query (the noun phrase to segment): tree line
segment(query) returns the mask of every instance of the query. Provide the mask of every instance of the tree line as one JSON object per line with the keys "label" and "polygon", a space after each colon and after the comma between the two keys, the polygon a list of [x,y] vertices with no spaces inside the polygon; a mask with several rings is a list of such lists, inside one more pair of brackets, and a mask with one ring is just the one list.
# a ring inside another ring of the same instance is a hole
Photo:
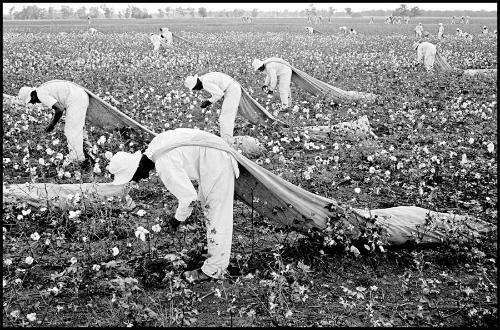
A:
{"label": "tree line", "polygon": [[422,10],[417,7],[409,8],[403,4],[399,7],[393,10],[369,10],[354,12],[349,7],[342,11],[338,11],[330,6],[329,9],[316,9],[312,4],[302,10],[290,11],[287,9],[280,11],[260,11],[256,8],[252,10],[244,10],[240,9],[228,10],[210,11],[203,7],[197,9],[190,7],[187,8],[166,6],[165,8],[160,8],[151,13],[145,8],[140,8],[131,4],[125,10],[117,10],[104,4],[101,5],[88,7],[82,6],[75,10],[71,6],[63,5],[58,8],[52,6],[47,8],[42,8],[35,5],[24,6],[20,9],[13,6],[7,11],[3,13],[3,19],[29,20],[44,19],[77,19],[100,18],[134,18],[138,19],[153,18],[180,17],[240,17],[245,16],[258,17],[307,17],[312,16],[335,17],[405,16],[446,17],[456,16],[487,17],[497,16],[497,11],[437,10]]}

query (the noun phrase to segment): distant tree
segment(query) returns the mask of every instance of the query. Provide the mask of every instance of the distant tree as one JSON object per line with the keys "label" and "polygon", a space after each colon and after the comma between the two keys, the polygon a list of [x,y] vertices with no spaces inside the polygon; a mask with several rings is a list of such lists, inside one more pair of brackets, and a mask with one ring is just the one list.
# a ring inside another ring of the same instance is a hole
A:
{"label": "distant tree", "polygon": [[122,11],[118,11],[118,18],[121,19],[123,18],[123,14]]}
{"label": "distant tree", "polygon": [[74,14],[74,10],[70,6],[64,5],[60,7],[61,16],[64,20],[65,19],[72,17]]}
{"label": "distant tree", "polygon": [[39,19],[47,19],[48,17],[48,12],[46,8],[40,8],[39,15]]}
{"label": "distant tree", "polygon": [[401,3],[400,7],[395,10],[394,11],[392,15],[395,16],[409,16],[410,12],[410,11],[407,6],[408,5],[402,4]]}
{"label": "distant tree", "polygon": [[14,13],[14,18],[17,19],[40,19],[42,16],[42,10],[38,7],[35,5],[32,5],[24,7],[21,11],[17,12]]}
{"label": "distant tree", "polygon": [[170,16],[171,12],[172,12],[172,8],[168,6],[168,7],[165,8],[165,10],[166,16]]}
{"label": "distant tree", "polygon": [[185,10],[181,7],[177,7],[175,10],[175,11],[178,15],[182,16],[182,17],[186,15],[186,14]]}
{"label": "distant tree", "polygon": [[163,18],[165,16],[165,12],[160,8],[158,10],[158,16],[159,18]]}
{"label": "distant tree", "polygon": [[114,9],[106,6],[105,4],[102,4],[100,7],[104,14],[105,18],[112,18],[112,17],[114,13]]}
{"label": "distant tree", "polygon": [[420,10],[418,6],[416,6],[410,9],[412,10],[409,11],[409,15],[410,17],[414,17],[421,16],[422,15],[422,11]]}
{"label": "distant tree", "polygon": [[98,18],[100,14],[99,9],[97,6],[94,6],[89,8],[88,16],[90,16],[92,18]]}
{"label": "distant tree", "polygon": [[86,18],[87,18],[88,14],[87,16],[87,10],[85,6],[83,6],[78,9],[77,10],[75,13],[76,16],[81,19]]}
{"label": "distant tree", "polygon": [[258,12],[259,13],[257,8],[254,8],[251,13],[251,16],[255,18],[256,17],[258,16]]}
{"label": "distant tree", "polygon": [[131,18],[132,10],[131,11],[131,6],[129,5],[125,10],[124,16],[126,17],[124,18]]}
{"label": "distant tree", "polygon": [[199,16],[205,18],[203,17],[207,17],[207,9],[203,7],[202,7],[198,8],[198,10]]}
{"label": "distant tree", "polygon": [[345,11],[347,15],[352,16],[352,9],[350,8],[345,8]]}
{"label": "distant tree", "polygon": [[54,7],[53,8],[52,6],[48,8],[47,13],[47,18],[50,19],[55,19],[57,14],[57,13]]}
{"label": "distant tree", "polygon": [[314,8],[314,4],[311,3],[309,6],[310,6],[310,15],[315,16],[317,15],[317,12],[315,6]]}
{"label": "distant tree", "polygon": [[15,9],[15,8],[16,7],[12,6],[9,11],[9,16],[12,20],[14,18],[13,14]]}
{"label": "distant tree", "polygon": [[334,8],[330,6],[328,12],[330,16],[333,16],[335,13],[336,9],[334,9]]}

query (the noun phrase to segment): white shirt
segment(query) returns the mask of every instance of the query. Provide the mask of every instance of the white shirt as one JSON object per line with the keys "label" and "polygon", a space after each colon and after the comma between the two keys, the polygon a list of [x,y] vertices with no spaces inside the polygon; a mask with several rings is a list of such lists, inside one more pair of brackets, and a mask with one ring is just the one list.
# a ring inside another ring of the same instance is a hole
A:
{"label": "white shirt", "polygon": [[65,108],[69,108],[72,103],[74,95],[80,95],[77,93],[81,93],[81,88],[71,83],[63,81],[58,81],[54,82],[48,82],[42,85],[36,89],[37,95],[42,104],[48,107],[52,107],[56,102],[60,102]]}
{"label": "white shirt", "polygon": [[428,42],[421,42],[417,48],[417,60],[418,62],[422,62],[424,57],[432,53],[436,54],[436,47],[435,45]]}
{"label": "white shirt", "polygon": [[[157,172],[165,186],[178,200],[178,206],[174,217],[179,221],[184,221],[190,216],[192,211],[191,202],[196,201],[198,196],[190,180],[196,180],[201,184],[208,185],[212,184],[214,174],[221,165],[215,160],[203,158],[204,150],[209,147],[197,146],[181,146],[166,152],[157,159],[155,163],[155,167]],[[175,141],[189,141],[193,136],[206,135],[206,141],[215,141],[220,142],[221,138],[210,133],[195,129],[179,128],[174,130],[170,130],[159,134],[151,141],[147,149],[144,153],[148,158],[152,159],[152,155],[158,150]],[[233,164],[234,174],[237,178],[239,175],[237,161],[228,153],[224,151],[219,151],[222,155],[221,159],[231,159]]]}
{"label": "white shirt", "polygon": [[172,32],[168,31],[164,31],[163,33],[162,31],[161,37],[162,35],[166,42],[166,43],[170,45],[171,44],[173,43],[173,37]]}
{"label": "white shirt", "polygon": [[231,77],[226,74],[219,72],[210,72],[206,74],[199,77],[199,78],[203,85],[203,89],[210,93],[212,97],[208,99],[211,103],[214,103],[221,99],[224,95],[224,93],[230,85],[238,82]]}
{"label": "white shirt", "polygon": [[[287,74],[291,71],[290,67],[284,64],[275,62],[270,62],[272,63],[267,63],[265,66],[266,76],[265,81],[265,85],[269,85],[269,90],[273,91],[276,87],[277,81],[277,77],[283,74]],[[282,60],[278,58],[277,58],[275,59]],[[270,58],[271,60],[274,58]]]}

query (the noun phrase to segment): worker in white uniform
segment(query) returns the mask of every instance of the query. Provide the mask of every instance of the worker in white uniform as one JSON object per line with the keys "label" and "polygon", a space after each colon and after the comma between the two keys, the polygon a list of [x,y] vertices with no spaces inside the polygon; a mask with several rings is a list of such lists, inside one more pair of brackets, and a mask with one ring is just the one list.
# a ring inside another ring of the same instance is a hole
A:
{"label": "worker in white uniform", "polygon": [[312,27],[309,26],[305,27],[305,28],[308,34],[313,34],[314,32],[314,28]]}
{"label": "worker in white uniform", "polygon": [[424,29],[422,24],[421,22],[419,23],[418,24],[415,29],[415,33],[417,38],[422,38],[422,36]]}
{"label": "worker in white uniform", "polygon": [[488,34],[488,29],[485,25],[484,27],[483,25],[482,34]]}
{"label": "worker in white uniform", "polygon": [[230,145],[232,145],[234,141],[233,136],[235,121],[242,93],[240,84],[231,77],[226,74],[219,72],[210,72],[200,76],[196,75],[186,77],[184,84],[189,90],[201,90],[203,89],[211,94],[211,97],[201,103],[200,107],[205,108],[223,98],[224,98],[221,108],[219,118],[220,136]]}
{"label": "worker in white uniform", "polygon": [[[179,128],[161,133],[152,140],[143,154],[139,150],[135,154],[119,151],[111,158],[108,169],[114,176],[114,184],[120,185],[132,181],[137,182],[148,177],[151,170],[155,169],[166,188],[178,199],[178,206],[174,216],[168,220],[169,231],[176,232],[179,225],[185,222],[192,212],[192,201],[200,200],[207,221],[206,228],[208,256],[201,268],[183,273],[184,277],[189,280],[200,281],[223,278],[229,264],[231,250],[233,226],[233,202],[235,178],[239,176],[238,164],[235,158],[227,152],[216,148],[195,145],[179,146],[179,142],[188,142],[194,138],[208,142],[221,143],[221,138],[210,133],[199,130],[186,128]],[[193,186],[191,180],[198,180],[198,194]]]}
{"label": "worker in white uniform", "polygon": [[87,166],[89,161],[88,156],[84,151],[83,142],[87,138],[87,134],[84,128],[86,115],[89,104],[89,97],[85,90],[66,81],[50,81],[43,84],[37,88],[25,86],[19,90],[18,98],[26,104],[31,103],[31,104],[40,103],[48,107],[52,108],[55,112],[51,122],[46,128],[45,132],[52,132],[65,111],[65,120],[64,133],[66,137],[68,145],[69,153],[67,160],[70,162],[78,161],[83,162],[82,166]]}
{"label": "worker in white uniform", "polygon": [[[272,94],[277,86],[280,96],[282,109],[285,109],[289,107],[291,102],[291,88],[290,88],[292,73],[292,69],[288,66],[282,63],[274,62],[267,63],[268,61],[272,61],[274,59],[270,58],[263,61],[254,58],[252,65],[254,71],[266,72],[266,77],[262,89],[269,94]],[[283,61],[281,58],[273,58],[275,59],[279,61]]]}
{"label": "worker in white uniform", "polygon": [[443,23],[439,23],[438,33],[438,37],[439,39],[443,39],[444,35],[444,28]]}
{"label": "worker in white uniform", "polygon": [[173,35],[166,26],[159,29],[161,33],[160,35],[162,39],[163,38],[167,46],[172,46],[173,44]]}
{"label": "worker in white uniform", "polygon": [[429,42],[415,42],[414,47],[414,48],[417,52],[417,61],[420,65],[422,62],[424,66],[427,71],[432,71],[433,67],[435,61],[437,50],[436,46],[433,44]]}

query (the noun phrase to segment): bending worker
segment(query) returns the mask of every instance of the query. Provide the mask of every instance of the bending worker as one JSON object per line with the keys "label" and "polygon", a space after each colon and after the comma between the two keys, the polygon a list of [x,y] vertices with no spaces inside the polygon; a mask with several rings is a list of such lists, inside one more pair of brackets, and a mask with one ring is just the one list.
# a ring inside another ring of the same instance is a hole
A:
{"label": "bending worker", "polygon": [[291,67],[275,61],[284,61],[279,58],[269,58],[264,61],[255,58],[252,63],[254,71],[266,72],[266,77],[262,89],[269,94],[272,94],[278,83],[278,89],[280,96],[282,109],[288,108],[291,102],[291,88],[290,88],[292,73]]}
{"label": "bending worker", "polygon": [[[89,96],[83,89],[67,81],[50,81],[43,84],[37,88],[25,86],[19,90],[18,98],[26,104],[42,103],[44,106],[51,107],[55,112],[50,124],[45,128],[45,132],[51,132],[61,118],[64,112],[66,112],[64,131],[67,140],[69,152],[68,161],[72,162],[76,161],[81,162],[85,161],[86,157],[83,146],[84,138],[87,139],[87,134],[84,128],[87,110],[89,103]],[[87,162],[82,166],[87,166]]]}
{"label": "bending worker", "polygon": [[186,77],[184,85],[191,90],[201,90],[203,89],[213,95],[208,99],[203,101],[200,106],[201,108],[205,108],[216,102],[222,98],[224,98],[221,109],[219,119],[220,135],[230,146],[233,142],[233,132],[235,123],[235,119],[237,114],[242,92],[240,84],[231,77],[226,74],[219,72],[210,72],[200,76],[196,75]]}
{"label": "bending worker", "polygon": [[[148,178],[150,171],[155,168],[164,185],[178,200],[178,206],[174,216],[168,221],[170,229],[175,232],[180,224],[184,222],[192,213],[191,203],[196,200],[200,201],[207,220],[206,226],[208,257],[200,269],[185,272],[184,276],[189,280],[200,281],[223,278],[229,264],[232,242],[234,181],[239,175],[238,163],[234,157],[225,151],[215,148],[216,145],[227,144],[220,138],[210,133],[199,130],[186,128],[180,128],[164,132],[156,136],[150,143],[147,149],[143,154],[139,151],[133,154],[119,151],[111,158],[108,169],[114,176],[114,184],[122,184],[132,181],[138,182],[142,179]],[[197,193],[190,180],[197,180],[199,184]],[[215,147],[205,146],[211,144]]]}

